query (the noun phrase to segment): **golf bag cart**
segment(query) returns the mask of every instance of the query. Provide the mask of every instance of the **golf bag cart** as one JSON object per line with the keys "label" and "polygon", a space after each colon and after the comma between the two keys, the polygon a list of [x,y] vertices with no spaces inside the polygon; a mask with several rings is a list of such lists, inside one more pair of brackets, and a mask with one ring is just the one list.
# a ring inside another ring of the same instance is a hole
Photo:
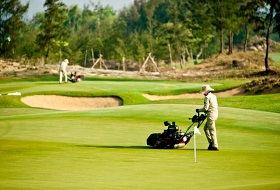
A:
{"label": "golf bag cart", "polygon": [[72,71],[69,78],[68,76],[68,81],[70,81],[74,83],[75,82],[79,82],[83,80],[84,80],[84,75],[76,75],[76,72],[72,73]]}
{"label": "golf bag cart", "polygon": [[168,121],[164,121],[164,125],[168,128],[161,133],[152,133],[147,139],[147,145],[154,147],[154,148],[163,149],[183,148],[190,140],[193,135],[194,135],[194,131],[192,131],[188,132],[192,126],[196,123],[197,123],[197,128],[199,128],[206,118],[206,114],[200,114],[198,111],[196,115],[195,115],[191,118],[188,119],[192,121],[192,124],[189,126],[185,132],[179,131],[179,127],[173,121],[171,125]]}

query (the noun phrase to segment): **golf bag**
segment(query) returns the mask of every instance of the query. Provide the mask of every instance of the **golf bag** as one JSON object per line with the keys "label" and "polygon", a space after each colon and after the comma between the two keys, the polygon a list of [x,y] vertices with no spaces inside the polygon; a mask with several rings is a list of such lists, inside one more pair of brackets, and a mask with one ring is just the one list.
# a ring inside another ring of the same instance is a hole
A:
{"label": "golf bag", "polygon": [[70,81],[74,83],[75,82],[79,82],[83,80],[84,80],[84,75],[76,75],[76,72],[72,73],[72,71],[69,78],[68,76],[68,81]]}
{"label": "golf bag", "polygon": [[188,119],[192,120],[192,124],[189,126],[185,132],[182,132],[176,124],[175,122],[171,122],[173,123],[171,124],[167,121],[164,122],[164,125],[168,128],[161,133],[151,133],[147,139],[147,145],[154,147],[154,148],[163,149],[183,148],[190,140],[193,135],[194,135],[194,131],[189,131],[192,126],[196,123],[197,123],[197,128],[199,128],[206,118],[206,114],[202,114],[200,115],[198,111],[196,115],[195,115],[191,118]]}

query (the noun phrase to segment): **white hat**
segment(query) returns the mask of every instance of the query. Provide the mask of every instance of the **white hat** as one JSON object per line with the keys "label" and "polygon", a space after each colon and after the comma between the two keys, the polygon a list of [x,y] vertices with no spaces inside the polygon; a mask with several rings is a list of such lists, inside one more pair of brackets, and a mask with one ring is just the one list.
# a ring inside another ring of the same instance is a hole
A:
{"label": "white hat", "polygon": [[202,88],[203,89],[199,92],[201,93],[210,92],[208,91],[213,91],[215,90],[211,88],[210,85],[203,85]]}
{"label": "white hat", "polygon": [[68,59],[65,59],[64,62],[66,62],[68,64],[69,63]]}

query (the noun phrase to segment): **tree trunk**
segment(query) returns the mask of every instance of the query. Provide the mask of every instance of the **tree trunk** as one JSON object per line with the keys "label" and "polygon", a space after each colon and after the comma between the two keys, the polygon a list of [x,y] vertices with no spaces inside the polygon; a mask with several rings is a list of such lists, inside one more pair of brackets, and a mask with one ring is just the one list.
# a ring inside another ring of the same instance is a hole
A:
{"label": "tree trunk", "polygon": [[182,51],[180,58],[180,64],[181,70],[183,68],[184,62],[184,54],[183,56],[184,53]]}
{"label": "tree trunk", "polygon": [[191,48],[190,53],[190,61],[193,61],[193,53]]}
{"label": "tree trunk", "polygon": [[218,53],[223,53],[224,48],[223,39],[223,28],[220,28],[220,52]]}
{"label": "tree trunk", "polygon": [[193,54],[191,49],[189,52],[188,47],[186,47],[186,52],[188,56],[187,61],[188,62],[192,62],[193,60]]}
{"label": "tree trunk", "polygon": [[271,4],[270,8],[269,19],[269,25],[267,29],[266,40],[266,48],[265,63],[266,72],[267,74],[269,70],[270,70],[268,62],[269,46],[269,45],[270,29],[272,25],[273,13],[274,8]]}
{"label": "tree trunk", "polygon": [[196,55],[196,60],[197,62],[200,56],[201,56],[203,52],[203,48],[200,48],[200,52]]}
{"label": "tree trunk", "polygon": [[207,44],[206,40],[204,40],[203,54],[203,59],[206,59],[207,54],[206,50]]}
{"label": "tree trunk", "polygon": [[[86,67],[87,61],[87,50],[86,50],[84,63],[84,67]],[[94,64],[94,63],[93,62],[93,64]]]}
{"label": "tree trunk", "polygon": [[234,34],[231,30],[229,33],[229,54],[232,54],[233,52],[233,38]]}
{"label": "tree trunk", "polygon": [[48,62],[49,49],[49,45],[47,45],[46,51],[44,57],[44,63],[42,64],[47,64]]}
{"label": "tree trunk", "polygon": [[47,63],[47,57],[48,57],[45,53],[44,59],[44,63],[42,64],[46,65]]}
{"label": "tree trunk", "polygon": [[95,60],[94,55],[94,51],[95,50],[91,49],[92,57],[92,61],[94,65]]}
{"label": "tree trunk", "polygon": [[44,59],[44,64],[43,62],[44,65],[48,64],[48,50],[45,54]]}
{"label": "tree trunk", "polygon": [[247,51],[248,39],[249,34],[248,33],[248,26],[246,23],[245,28],[245,39],[243,49],[244,53],[245,52]]}
{"label": "tree trunk", "polygon": [[169,42],[168,47],[169,52],[170,64],[173,69],[173,62],[172,57],[171,46]]}
{"label": "tree trunk", "polygon": [[190,62],[190,54],[187,46],[185,49],[185,51],[187,55],[187,62]]}
{"label": "tree trunk", "polygon": [[183,66],[186,66],[185,53],[186,53],[184,49],[181,54],[181,66],[183,69]]}
{"label": "tree trunk", "polygon": [[125,57],[123,55],[122,59],[123,71],[127,71],[126,70]]}

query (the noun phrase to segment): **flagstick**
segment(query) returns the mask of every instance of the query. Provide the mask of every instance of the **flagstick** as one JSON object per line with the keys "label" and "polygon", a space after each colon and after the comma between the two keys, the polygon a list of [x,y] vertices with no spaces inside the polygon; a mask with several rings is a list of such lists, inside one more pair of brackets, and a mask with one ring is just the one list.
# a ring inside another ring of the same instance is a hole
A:
{"label": "flagstick", "polygon": [[194,132],[194,162],[197,163],[196,160],[196,134]]}
{"label": "flagstick", "polygon": [[201,134],[197,127],[198,126],[194,126],[194,162],[197,163],[196,160],[196,134],[200,134],[199,135]]}

